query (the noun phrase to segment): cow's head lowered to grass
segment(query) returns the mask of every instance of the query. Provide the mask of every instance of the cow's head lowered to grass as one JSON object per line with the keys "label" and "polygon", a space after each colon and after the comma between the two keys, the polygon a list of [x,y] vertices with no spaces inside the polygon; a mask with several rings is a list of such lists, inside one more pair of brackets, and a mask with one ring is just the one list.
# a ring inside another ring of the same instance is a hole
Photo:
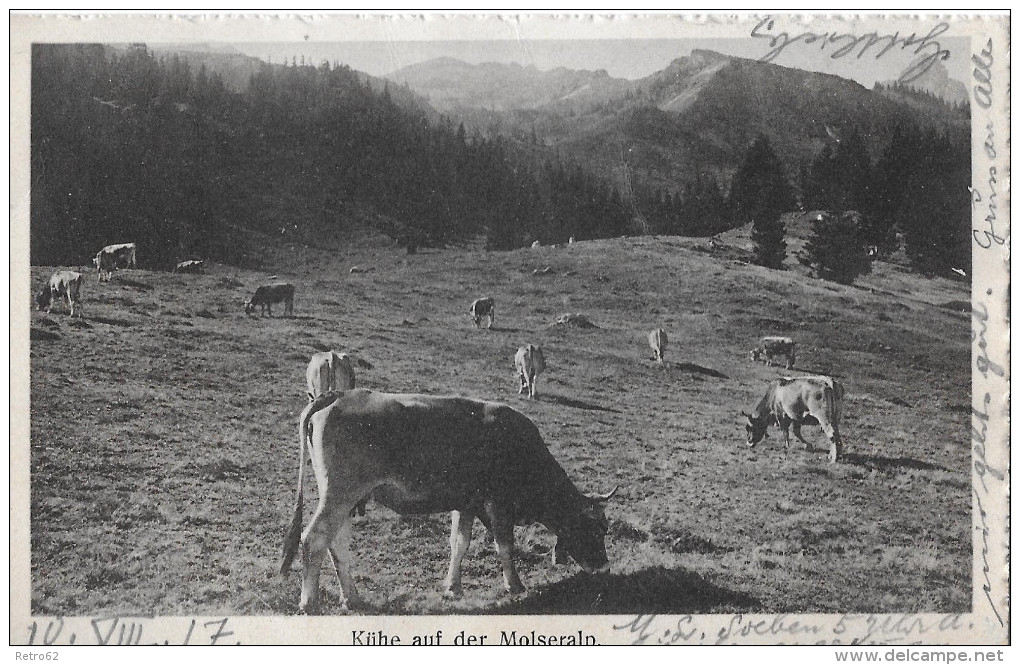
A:
{"label": "cow's head lowered to grass", "polygon": [[603,505],[618,492],[618,486],[605,495],[588,495],[583,497],[585,503],[575,518],[567,524],[558,525],[555,529],[557,538],[553,553],[553,564],[567,564],[571,558],[587,572],[592,573],[608,572],[609,564],[605,546],[605,538],[608,533],[608,523]]}
{"label": "cow's head lowered to grass", "polygon": [[747,435],[747,446],[752,447],[763,439],[767,437],[768,419],[764,417],[755,417],[745,412],[741,412],[745,419],[745,428]]}

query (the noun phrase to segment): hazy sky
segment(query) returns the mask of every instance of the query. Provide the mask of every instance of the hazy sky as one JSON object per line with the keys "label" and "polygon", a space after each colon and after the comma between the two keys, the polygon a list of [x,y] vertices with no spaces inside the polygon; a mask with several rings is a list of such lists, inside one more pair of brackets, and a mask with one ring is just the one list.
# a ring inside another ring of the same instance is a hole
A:
{"label": "hazy sky", "polygon": [[[758,59],[769,51],[768,39],[637,39],[430,41],[271,42],[230,44],[247,54],[279,63],[302,55],[316,65],[324,60],[337,61],[372,75],[383,76],[405,66],[439,57],[450,57],[474,64],[485,62],[514,62],[544,71],[558,67],[593,70],[604,69],[612,76],[631,79],[641,78],[662,69],[674,59],[689,54],[693,49],[702,48],[742,57]],[[858,58],[856,52],[835,60],[829,57],[835,48],[830,44],[823,51],[817,42],[811,45],[800,42],[789,45],[773,62],[779,65],[828,73],[855,80],[870,88],[875,81],[896,79],[917,56],[913,47],[892,49],[876,60],[877,46]],[[943,38],[938,39],[942,49],[950,51],[950,57],[943,62],[951,77],[966,82],[969,70],[969,46],[967,38]],[[934,48],[921,53],[934,53]]]}

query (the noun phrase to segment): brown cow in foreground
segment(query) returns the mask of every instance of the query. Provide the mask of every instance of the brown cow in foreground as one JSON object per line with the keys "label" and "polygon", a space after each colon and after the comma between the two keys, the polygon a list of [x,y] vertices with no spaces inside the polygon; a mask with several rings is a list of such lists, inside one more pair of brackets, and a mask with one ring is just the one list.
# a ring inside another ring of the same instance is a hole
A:
{"label": "brown cow in foreground", "polygon": [[81,286],[84,280],[82,273],[68,270],[63,270],[53,273],[49,280],[37,296],[36,301],[39,310],[45,309],[49,314],[54,301],[62,298],[66,298],[70,312],[70,316],[74,316],[77,310],[78,318],[82,317],[80,300]]}
{"label": "brown cow in foreground", "polygon": [[[320,562],[328,550],[333,556],[340,585],[349,607],[360,602],[351,571],[351,511],[370,497],[399,514],[425,514],[452,511],[451,558],[445,585],[446,595],[461,596],[461,562],[468,549],[476,516],[493,534],[506,588],[515,594],[525,590],[512,561],[514,526],[540,522],[557,535],[556,558],[571,557],[589,572],[605,572],[610,568],[604,543],[608,525],[603,506],[615,491],[603,496],[585,496],[576,487],[550,452],[533,421],[508,406],[458,397],[382,393],[359,389],[322,395],[304,408],[299,421],[299,476],[295,512],[285,541],[281,573],[286,572],[300,549],[303,566],[300,610],[310,612],[318,606]],[[319,487],[319,503],[308,527],[302,532],[304,465],[309,456]]]}
{"label": "brown cow in foreground", "polygon": [[794,435],[810,449],[812,445],[801,436],[801,424],[819,425],[830,441],[829,462],[837,463],[842,451],[842,441],[839,429],[844,391],[842,384],[828,376],[809,376],[796,378],[782,378],[771,382],[764,396],[752,414],[741,413],[746,419],[747,443],[751,448],[766,436],[768,425],[776,423],[784,433],[786,449],[790,444],[789,430],[792,424]]}

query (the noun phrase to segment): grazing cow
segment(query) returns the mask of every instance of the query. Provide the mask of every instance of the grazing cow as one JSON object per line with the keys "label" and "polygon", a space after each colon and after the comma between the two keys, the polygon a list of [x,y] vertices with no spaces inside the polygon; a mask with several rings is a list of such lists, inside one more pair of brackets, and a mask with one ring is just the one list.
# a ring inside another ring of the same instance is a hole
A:
{"label": "grazing cow", "polygon": [[307,393],[310,401],[327,392],[336,392],[353,389],[355,385],[355,373],[350,358],[347,354],[339,354],[334,351],[330,351],[314,354],[311,359],[306,372],[307,386]]}
{"label": "grazing cow", "polygon": [[787,359],[786,368],[791,369],[795,363],[795,350],[796,344],[791,338],[787,337],[768,336],[761,338],[758,346],[751,351],[751,356],[753,360],[758,361],[764,359],[768,366],[773,366],[773,357],[780,355],[784,355]]}
{"label": "grazing cow", "polygon": [[[359,389],[322,395],[304,408],[299,420],[299,472],[296,507],[285,542],[281,573],[287,572],[300,547],[303,565],[300,610],[310,612],[317,608],[320,563],[329,549],[349,608],[360,603],[350,566],[351,511],[369,497],[400,514],[425,514],[452,511],[451,558],[444,588],[447,596],[461,596],[461,562],[469,546],[473,522],[477,516],[493,534],[506,588],[515,594],[525,590],[512,561],[513,526],[541,522],[557,536],[556,555],[561,562],[569,555],[588,572],[604,572],[610,569],[604,542],[608,525],[603,505],[617,490],[603,496],[586,496],[578,490],[549,451],[533,421],[508,406],[458,397],[382,393]],[[306,453],[310,458],[319,488],[318,508],[302,534],[303,480]]]}
{"label": "grazing cow", "polygon": [[648,342],[654,353],[655,359],[661,364],[664,359],[664,355],[668,342],[668,337],[664,330],[657,329],[650,332],[648,336]]}
{"label": "grazing cow", "polygon": [[185,274],[190,273],[200,273],[204,272],[204,261],[200,260],[187,260],[178,263],[172,272]]}
{"label": "grazing cow", "polygon": [[537,248],[541,246],[541,244],[539,240],[535,240],[531,245],[532,248]]}
{"label": "grazing cow", "polygon": [[570,236],[568,242],[568,244],[572,244],[575,242],[575,238],[574,236]]}
{"label": "grazing cow", "polygon": [[82,318],[80,299],[81,286],[84,280],[83,275],[79,272],[67,270],[63,270],[53,273],[48,282],[37,296],[36,301],[39,310],[45,309],[49,314],[54,301],[66,296],[71,317],[77,312],[78,316]]}
{"label": "grazing cow", "polygon": [[494,323],[494,300],[490,297],[485,297],[474,300],[469,309],[469,312],[472,317],[476,327],[481,328],[481,322],[487,317],[489,321],[488,327],[491,328]]}
{"label": "grazing cow", "polygon": [[544,356],[541,348],[532,344],[519,347],[514,358],[515,367],[519,375],[520,383],[519,394],[523,393],[526,387],[528,390],[529,398],[534,399],[537,393],[537,375],[543,372],[545,368]]}
{"label": "grazing cow", "polygon": [[794,435],[810,449],[811,445],[801,435],[801,424],[819,425],[830,441],[829,462],[837,463],[842,451],[842,441],[839,429],[844,392],[843,385],[828,376],[808,376],[795,378],[785,377],[771,382],[764,396],[752,414],[742,413],[746,419],[747,443],[751,448],[766,436],[768,425],[775,423],[783,430],[787,450],[790,444],[789,430],[792,424]]}
{"label": "grazing cow", "polygon": [[136,243],[121,243],[123,244],[108,245],[98,252],[93,261],[97,269],[99,281],[104,281],[103,277],[105,272],[107,282],[111,279],[113,271],[122,267],[136,267]]}
{"label": "grazing cow", "polygon": [[295,287],[287,282],[259,286],[251,297],[244,302],[245,311],[246,315],[252,315],[256,307],[261,307],[260,315],[267,313],[272,316],[271,305],[283,302],[285,306],[285,315],[293,316],[293,306]]}

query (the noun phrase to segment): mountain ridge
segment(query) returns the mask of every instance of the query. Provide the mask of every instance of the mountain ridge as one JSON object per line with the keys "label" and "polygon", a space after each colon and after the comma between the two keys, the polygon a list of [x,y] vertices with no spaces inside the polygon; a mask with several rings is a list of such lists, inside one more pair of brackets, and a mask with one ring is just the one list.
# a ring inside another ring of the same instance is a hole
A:
{"label": "mountain ridge", "polygon": [[[634,81],[596,76],[598,72],[571,70],[554,74],[529,67],[496,63],[472,65],[447,58],[440,65],[448,72],[457,70],[458,78],[445,77],[443,89],[429,88],[431,61],[417,64],[403,82],[440,108],[482,131],[495,126],[589,164],[626,189],[631,178],[668,190],[706,174],[727,181],[736,169],[747,145],[760,133],[769,136],[791,177],[840,134],[854,126],[862,133],[873,158],[882,153],[895,126],[912,124],[944,131],[965,128],[968,115],[938,104],[900,98],[831,74],[807,71],[697,48],[689,54],[677,57],[661,70]],[[507,85],[509,71],[526,82],[520,95]],[[552,80],[562,87],[549,87]]]}

